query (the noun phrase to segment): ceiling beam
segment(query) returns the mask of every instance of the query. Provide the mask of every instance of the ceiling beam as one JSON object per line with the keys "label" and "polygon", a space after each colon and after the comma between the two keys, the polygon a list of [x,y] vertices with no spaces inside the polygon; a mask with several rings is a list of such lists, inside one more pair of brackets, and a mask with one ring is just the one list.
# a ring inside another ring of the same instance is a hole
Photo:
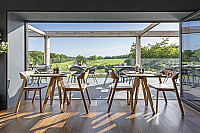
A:
{"label": "ceiling beam", "polygon": [[[137,37],[140,31],[46,31],[46,35],[50,37]],[[141,37],[179,37],[179,32],[177,31],[150,31],[146,33]],[[32,31],[28,31],[28,36],[31,37],[43,37],[43,35],[38,34]]]}
{"label": "ceiling beam", "polygon": [[138,36],[141,36],[146,33],[150,30],[156,26],[160,24],[161,23],[153,23],[148,26],[143,30],[138,33]]}
{"label": "ceiling beam", "polygon": [[187,16],[182,19],[181,22],[189,21],[191,19],[198,16],[199,14],[200,16],[200,10],[199,10],[195,12],[194,12]]}
{"label": "ceiling beam", "polygon": [[47,34],[45,32],[38,29],[30,25],[28,25],[28,29],[32,31],[41,35],[45,36]]}

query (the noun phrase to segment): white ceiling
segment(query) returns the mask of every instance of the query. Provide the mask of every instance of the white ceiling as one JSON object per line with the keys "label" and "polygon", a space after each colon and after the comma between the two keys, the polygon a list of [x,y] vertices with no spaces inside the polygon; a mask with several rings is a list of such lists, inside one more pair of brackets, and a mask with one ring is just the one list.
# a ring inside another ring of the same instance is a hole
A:
{"label": "white ceiling", "polygon": [[182,20],[185,17],[192,13],[193,12],[8,12],[14,14],[25,20],[29,21],[48,22],[48,21],[51,22],[55,21],[60,22],[65,22],[69,21],[74,22],[72,21],[82,22],[86,21],[95,22],[178,22]]}

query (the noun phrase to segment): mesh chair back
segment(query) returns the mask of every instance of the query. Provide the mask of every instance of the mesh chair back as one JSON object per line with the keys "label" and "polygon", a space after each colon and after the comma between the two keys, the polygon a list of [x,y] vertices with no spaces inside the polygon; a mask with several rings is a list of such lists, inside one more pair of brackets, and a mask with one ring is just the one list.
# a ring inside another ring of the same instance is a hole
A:
{"label": "mesh chair back", "polygon": [[76,71],[75,75],[76,74],[80,74],[86,71],[82,68],[77,66],[72,66],[70,69],[70,71]]}
{"label": "mesh chair back", "polygon": [[110,68],[109,68],[104,65],[105,72],[109,74],[109,70],[111,70],[114,74],[114,70]]}

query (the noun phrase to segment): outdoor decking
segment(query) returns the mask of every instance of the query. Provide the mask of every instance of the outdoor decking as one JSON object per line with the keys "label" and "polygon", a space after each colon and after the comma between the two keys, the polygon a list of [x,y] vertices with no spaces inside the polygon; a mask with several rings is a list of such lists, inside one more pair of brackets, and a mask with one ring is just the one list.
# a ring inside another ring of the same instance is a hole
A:
{"label": "outdoor decking", "polygon": [[137,110],[135,115],[130,112],[130,106],[126,104],[126,100],[114,100],[111,110],[110,114],[106,113],[108,106],[106,100],[93,100],[89,108],[89,114],[86,114],[84,108],[82,100],[72,100],[71,105],[66,106],[66,113],[60,113],[59,102],[58,100],[54,100],[53,104],[51,107],[48,102],[46,109],[44,113],[39,113],[39,102],[37,99],[33,105],[31,100],[25,100],[22,104],[17,115],[14,112],[14,107],[6,111],[0,112],[0,132],[16,133],[29,132],[55,132],[53,133],[62,132],[82,133],[103,132],[124,132],[131,133],[129,132],[144,133],[144,132],[151,133],[161,132],[168,133],[179,133],[183,132],[188,133],[195,133],[199,132],[200,113],[194,110],[186,104],[183,105],[185,111],[185,115],[183,117],[181,114],[176,100],[170,100],[166,106],[164,100],[159,100],[159,107],[158,114],[152,115],[151,109],[149,105],[145,106],[143,100],[139,100]]}

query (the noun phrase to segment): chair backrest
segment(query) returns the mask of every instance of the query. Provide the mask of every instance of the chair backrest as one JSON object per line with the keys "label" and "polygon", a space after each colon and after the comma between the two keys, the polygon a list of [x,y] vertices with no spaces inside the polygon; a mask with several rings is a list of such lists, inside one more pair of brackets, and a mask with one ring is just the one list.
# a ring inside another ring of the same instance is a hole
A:
{"label": "chair backrest", "polygon": [[115,88],[117,88],[117,83],[118,85],[119,78],[114,72],[110,71],[109,70],[109,74],[112,79],[113,79],[114,87]]}
{"label": "chair backrest", "polygon": [[76,78],[78,79],[86,79],[88,76],[89,72],[85,72],[83,73]]}
{"label": "chair backrest", "polygon": [[96,72],[97,66],[98,65],[95,65],[89,69],[89,73],[92,74],[94,74]]}
{"label": "chair backrest", "polygon": [[105,72],[109,74],[109,71],[112,71],[114,74],[114,70],[110,68],[109,68],[104,65]]}
{"label": "chair backrest", "polygon": [[[178,77],[179,73],[174,71],[168,70],[164,70],[159,73],[162,73],[164,75],[168,76],[167,77],[172,79],[172,82],[175,90],[177,91],[176,79],[178,79]],[[160,83],[162,83],[160,76],[159,79]]]}
{"label": "chair backrest", "polygon": [[70,71],[76,71],[75,75],[76,74],[80,74],[86,71],[82,68],[77,66],[72,66],[70,69]]}
{"label": "chair backrest", "polygon": [[179,74],[179,73],[174,71],[168,70],[164,70],[159,73],[162,73],[164,76],[165,74],[168,78],[177,79]]}
{"label": "chair backrest", "polygon": [[23,79],[27,80],[29,76],[30,75],[34,74],[34,71],[26,71],[22,72],[19,72],[21,80],[22,79]]}

